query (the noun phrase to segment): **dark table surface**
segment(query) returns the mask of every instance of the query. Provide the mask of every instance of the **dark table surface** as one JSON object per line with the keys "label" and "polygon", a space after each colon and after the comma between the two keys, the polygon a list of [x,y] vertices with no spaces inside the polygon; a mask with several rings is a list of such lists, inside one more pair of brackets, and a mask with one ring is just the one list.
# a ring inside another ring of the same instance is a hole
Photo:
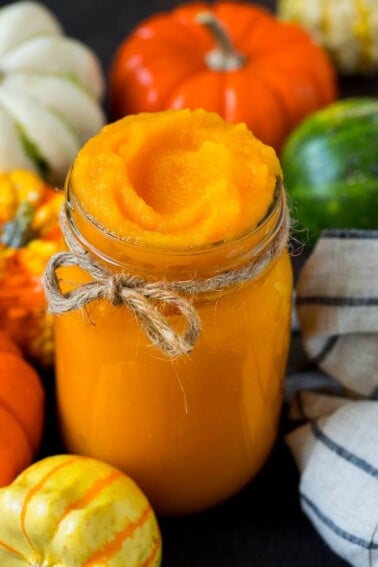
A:
{"label": "dark table surface", "polygon": [[[338,567],[346,564],[327,548],[300,509],[298,497],[298,474],[294,463],[284,441],[284,434],[288,424],[283,417],[282,430],[272,456],[257,478],[243,491],[226,503],[203,514],[175,519],[159,518],[164,544],[163,567],[292,567],[296,566],[311,567]],[[129,1],[121,0],[44,0],[44,4],[54,11],[63,25],[67,35],[78,38],[88,44],[98,55],[106,73],[118,44],[141,20],[150,14],[171,8],[180,3],[170,0]],[[48,422],[41,456],[62,451],[54,419],[54,400],[53,376],[46,378],[46,384],[49,394]],[[341,96],[366,95],[378,95],[378,77],[343,79],[340,83]],[[264,5],[273,11],[275,7],[275,0],[256,0],[258,4]],[[292,360],[298,359],[298,337],[292,344]],[[297,269],[302,259],[295,259]]]}

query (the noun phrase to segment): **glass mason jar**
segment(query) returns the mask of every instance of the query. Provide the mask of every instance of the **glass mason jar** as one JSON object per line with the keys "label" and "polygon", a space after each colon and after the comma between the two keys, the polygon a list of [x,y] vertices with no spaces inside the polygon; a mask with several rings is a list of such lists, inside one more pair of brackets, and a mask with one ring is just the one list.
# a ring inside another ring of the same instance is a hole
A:
{"label": "glass mason jar", "polygon": [[[191,353],[173,359],[166,356],[151,344],[132,313],[124,306],[116,306],[104,300],[95,301],[82,309],[55,316],[58,410],[63,437],[68,451],[102,459],[122,469],[135,479],[147,495],[158,513],[179,514],[200,511],[225,500],[248,483],[264,463],[276,438],[282,399],[282,388],[289,344],[292,285],[291,261],[285,250],[269,264],[256,279],[192,298],[202,324],[199,338]],[[201,279],[243,266],[263,254],[271,245],[285,218],[286,203],[282,184],[278,183],[273,206],[259,225],[234,240],[196,247],[189,250],[157,250],[126,242],[104,231],[87,216],[75,195],[75,188],[68,177],[66,185],[66,209],[68,228],[73,236],[90,255],[113,272],[136,274],[151,281]],[[58,273],[66,288],[88,281],[88,275],[76,267],[65,267]],[[175,329],[182,327],[182,317],[168,309],[164,313]]]}

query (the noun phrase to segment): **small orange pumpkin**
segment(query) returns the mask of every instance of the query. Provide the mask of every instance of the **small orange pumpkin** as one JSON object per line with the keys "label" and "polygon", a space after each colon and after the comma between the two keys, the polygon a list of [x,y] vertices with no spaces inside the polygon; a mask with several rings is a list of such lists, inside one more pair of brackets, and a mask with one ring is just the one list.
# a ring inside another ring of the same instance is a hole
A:
{"label": "small orange pumpkin", "polygon": [[4,333],[0,331],[0,486],[6,485],[12,481],[18,473],[30,464],[40,445],[42,433],[44,409],[44,392],[38,374],[27,362],[22,359],[20,351],[10,338]]}
{"label": "small orange pumpkin", "polygon": [[230,122],[245,122],[257,137],[278,149],[289,132],[307,115],[334,100],[337,93],[335,72],[323,50],[312,41],[308,33],[293,24],[280,22],[262,7],[248,3],[220,1],[213,5],[197,2],[177,7],[173,11],[155,15],[140,24],[121,45],[115,57],[110,73],[111,101],[114,117],[120,117],[126,114],[175,108],[201,108],[217,112]]}
{"label": "small orange pumpkin", "polygon": [[21,170],[15,170],[0,174],[0,329],[4,329],[22,349],[25,354],[43,364],[52,363],[53,345],[51,318],[45,311],[45,299],[42,278],[45,266],[51,255],[57,252],[61,243],[58,215],[63,202],[63,196],[48,185],[32,172]]}

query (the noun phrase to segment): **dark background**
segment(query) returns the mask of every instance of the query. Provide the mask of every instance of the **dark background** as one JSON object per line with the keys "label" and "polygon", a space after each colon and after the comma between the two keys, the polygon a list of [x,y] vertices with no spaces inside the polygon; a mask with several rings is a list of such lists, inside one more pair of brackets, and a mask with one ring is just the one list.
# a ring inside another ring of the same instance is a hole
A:
{"label": "dark background", "polygon": [[[245,490],[228,502],[208,512],[190,517],[169,519],[159,518],[163,539],[163,567],[303,567],[334,567],[346,565],[327,548],[300,510],[297,492],[298,488],[298,477],[295,465],[284,442],[284,434],[289,425],[283,417],[281,434],[271,458],[260,474]],[[110,63],[119,44],[142,19],[156,12],[169,9],[180,3],[170,0],[130,1],[120,0],[47,0],[42,2],[56,14],[68,35],[82,40],[96,52],[102,63],[105,74],[109,69]],[[361,94],[378,94],[378,77],[345,79],[340,81],[341,97]],[[52,377],[50,377],[48,387],[50,397],[48,420],[42,455],[63,451],[55,428]],[[291,356],[294,361],[299,360],[298,347],[299,337],[294,337]],[[273,11],[275,6],[275,0],[256,1]],[[297,271],[302,259],[295,259]]]}

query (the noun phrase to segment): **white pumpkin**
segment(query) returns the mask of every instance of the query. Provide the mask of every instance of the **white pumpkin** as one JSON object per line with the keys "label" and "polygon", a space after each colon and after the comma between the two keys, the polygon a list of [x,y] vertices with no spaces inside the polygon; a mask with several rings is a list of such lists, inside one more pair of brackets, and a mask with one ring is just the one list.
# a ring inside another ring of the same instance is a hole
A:
{"label": "white pumpkin", "polygon": [[378,71],[378,0],[278,0],[278,13],[284,19],[297,22],[309,31],[317,42],[327,50],[340,72],[345,74],[362,73],[370,73]]}
{"label": "white pumpkin", "polygon": [[43,5],[30,1],[22,1],[0,8],[0,171],[7,171],[17,168],[28,168],[46,177],[50,183],[61,184],[76,154],[85,141],[99,130],[106,120],[100,103],[104,90],[104,78],[98,58],[88,47],[76,40],[64,36],[60,24],[52,13]]}

